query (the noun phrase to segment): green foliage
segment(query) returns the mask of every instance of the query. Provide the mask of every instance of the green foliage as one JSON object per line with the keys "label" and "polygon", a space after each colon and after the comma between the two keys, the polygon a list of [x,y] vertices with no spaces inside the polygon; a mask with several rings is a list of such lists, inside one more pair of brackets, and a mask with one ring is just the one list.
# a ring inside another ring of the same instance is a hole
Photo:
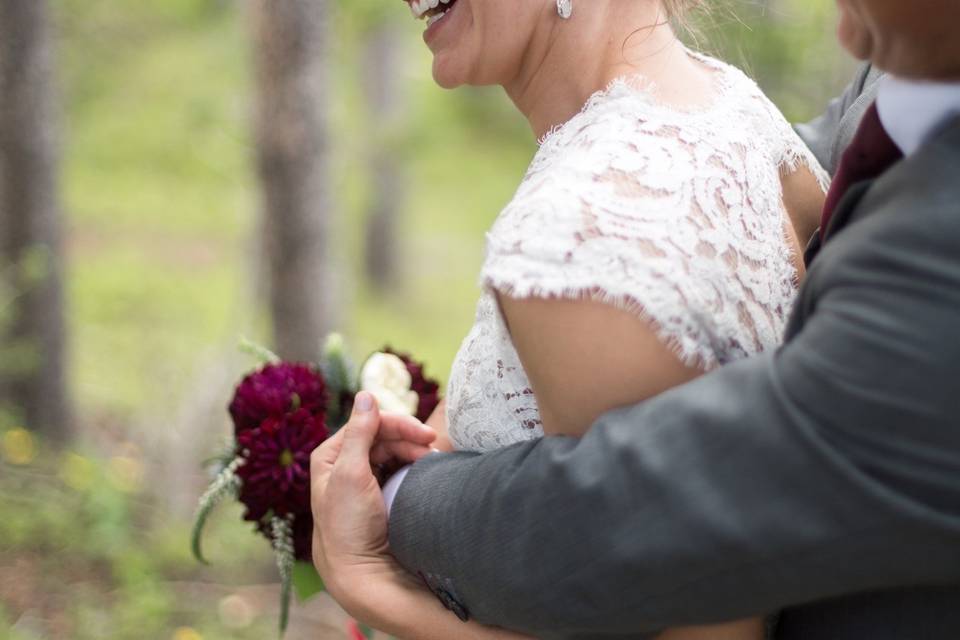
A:
{"label": "green foliage", "polygon": [[325,590],[323,581],[313,564],[301,561],[294,563],[292,574],[293,586],[298,599],[304,601]]}
{"label": "green foliage", "polygon": [[243,337],[240,342],[240,350],[254,358],[259,366],[280,362],[282,360],[275,353],[263,346],[247,338]]}
{"label": "green foliage", "polygon": [[[206,383],[200,367],[234,354],[237,334],[263,339],[265,299],[256,286],[254,260],[260,240],[254,221],[258,202],[252,155],[250,41],[242,4],[217,0],[59,0],[54,3],[62,45],[59,54],[65,136],[63,178],[68,219],[68,287],[72,385],[83,425],[121,439],[145,425],[161,427],[179,419],[185,398]],[[339,295],[317,291],[342,314],[338,326],[354,354],[369,353],[388,342],[427,361],[430,373],[443,379],[473,318],[485,231],[514,191],[536,147],[526,124],[498,89],[439,90],[430,79],[430,56],[419,39],[422,27],[397,0],[341,0],[333,4],[331,81],[333,232]],[[216,611],[222,591],[211,593],[195,585],[233,585],[277,580],[268,546],[241,523],[238,505],[226,505],[209,519],[211,568],[198,567],[189,556],[189,520],[173,517],[153,498],[130,488],[111,469],[110,457],[46,456],[25,469],[0,463],[0,551],[17,573],[0,579],[24,584],[36,603],[0,602],[0,639],[23,640],[29,631],[1,631],[29,611],[43,618],[61,616],[75,639],[168,638],[178,626],[194,627],[206,639],[272,637],[277,619],[262,615],[246,628],[226,630]],[[833,0],[720,0],[701,28],[701,47],[746,68],[793,119],[813,116],[850,75],[851,65],[838,55],[832,36]],[[400,194],[399,287],[386,295],[376,294],[362,280],[363,231],[371,198],[369,159],[385,152],[401,157],[406,188]],[[386,26],[403,36],[392,73],[401,78],[400,116],[388,122],[375,122],[360,85],[366,42]],[[0,290],[0,324],[11,293]],[[149,472],[161,480],[166,472],[143,460]],[[0,430],[15,423],[16,416],[0,416]],[[238,378],[250,363],[240,360],[235,365]],[[217,428],[201,423],[198,435]]]}
{"label": "green foliage", "polygon": [[704,50],[741,67],[759,83],[790,120],[806,120],[818,115],[825,105],[852,77],[853,62],[842,53],[834,35],[835,0],[764,0],[753,2],[742,0],[715,0],[707,13],[692,17],[701,37],[695,38]]}
{"label": "green foliage", "polygon": [[202,552],[202,535],[205,527],[214,509],[226,498],[237,498],[242,484],[235,472],[242,462],[242,458],[236,457],[224,466],[199,500],[199,506],[191,533],[191,551],[195,559],[204,564],[208,564]]}
{"label": "green foliage", "polygon": [[[0,581],[21,586],[13,602],[2,603],[7,621],[22,617],[42,621],[28,626],[45,637],[67,637],[77,640],[127,640],[168,637],[173,628],[185,626],[204,630],[205,639],[265,638],[276,622],[271,616],[261,616],[245,629],[226,629],[218,616],[218,604],[225,590],[216,588],[217,579],[227,585],[261,581],[273,572],[268,548],[240,522],[238,508],[230,508],[210,523],[215,528],[217,567],[200,572],[184,543],[189,531],[185,522],[172,522],[159,511],[159,504],[130,485],[118,471],[117,458],[96,459],[71,453],[61,455],[46,453],[29,466],[15,467],[0,461],[0,548],[4,557],[17,560],[0,564]],[[46,636],[44,624],[55,624],[60,633]],[[184,591],[184,585],[193,585],[193,591]],[[10,638],[34,638],[29,634]]]}

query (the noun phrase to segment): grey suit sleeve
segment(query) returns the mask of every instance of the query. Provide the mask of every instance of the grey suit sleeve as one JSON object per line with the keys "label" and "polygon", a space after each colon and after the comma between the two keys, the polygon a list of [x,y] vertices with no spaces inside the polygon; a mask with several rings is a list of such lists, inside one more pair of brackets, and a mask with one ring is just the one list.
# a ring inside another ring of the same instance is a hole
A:
{"label": "grey suit sleeve", "polygon": [[[873,95],[870,89],[874,83],[882,74],[869,64],[861,66],[852,82],[846,88],[842,95],[831,101],[824,113],[819,117],[807,123],[798,124],[794,127],[801,138],[812,151],[821,165],[831,175],[835,175],[839,158],[838,148],[845,148],[844,141],[848,142],[856,126],[850,127],[851,131],[844,132],[845,118],[849,114],[852,107],[863,97],[872,102]],[[853,119],[853,126],[858,123],[863,110],[858,110]]]}
{"label": "grey suit sleeve", "polygon": [[390,520],[390,544],[397,559],[409,569],[434,577],[479,620],[554,638],[631,636],[672,626],[734,619],[834,595],[893,586],[960,581],[960,256],[960,220],[953,200],[931,191],[936,211],[923,216],[908,203],[891,200],[884,212],[841,234],[826,247],[808,277],[804,328],[779,352],[730,365],[640,405],[605,415],[582,440],[552,437],[482,455],[435,455],[415,465],[400,489]]}

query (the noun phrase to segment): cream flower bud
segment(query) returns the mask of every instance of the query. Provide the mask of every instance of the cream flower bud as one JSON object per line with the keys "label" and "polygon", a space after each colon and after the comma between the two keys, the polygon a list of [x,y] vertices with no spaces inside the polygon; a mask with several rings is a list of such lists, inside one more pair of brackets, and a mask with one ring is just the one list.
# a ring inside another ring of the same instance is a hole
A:
{"label": "cream flower bud", "polygon": [[419,404],[419,397],[417,393],[411,390],[412,379],[403,361],[396,355],[378,352],[373,354],[363,365],[360,375],[360,388],[374,395],[381,410],[393,413],[399,413],[409,415],[415,415]]}

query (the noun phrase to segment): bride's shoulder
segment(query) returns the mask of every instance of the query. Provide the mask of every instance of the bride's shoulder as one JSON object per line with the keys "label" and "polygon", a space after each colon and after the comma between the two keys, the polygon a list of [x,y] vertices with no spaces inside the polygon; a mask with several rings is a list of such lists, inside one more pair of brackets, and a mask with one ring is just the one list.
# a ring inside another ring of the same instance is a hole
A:
{"label": "bride's shoulder", "polygon": [[687,48],[688,55],[701,64],[715,73],[718,79],[717,83],[720,91],[727,97],[732,97],[734,102],[738,98],[755,99],[759,98],[769,101],[765,93],[756,80],[746,71],[731,62],[700,52]]}

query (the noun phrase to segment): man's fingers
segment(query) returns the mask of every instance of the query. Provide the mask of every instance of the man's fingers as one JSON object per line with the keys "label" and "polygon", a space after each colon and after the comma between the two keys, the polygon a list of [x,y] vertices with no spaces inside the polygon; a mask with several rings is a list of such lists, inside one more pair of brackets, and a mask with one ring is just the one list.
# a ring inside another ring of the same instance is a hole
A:
{"label": "man's fingers", "polygon": [[311,492],[317,496],[326,484],[333,466],[337,459],[342,448],[343,438],[342,432],[339,432],[324,442],[313,451],[310,458]]}
{"label": "man's fingers", "polygon": [[402,440],[424,445],[428,445],[436,439],[437,435],[435,430],[411,416],[399,414],[380,413],[380,425],[379,440]]}
{"label": "man's fingers", "polygon": [[428,446],[404,441],[377,442],[370,453],[370,460],[372,464],[379,465],[394,461],[406,464],[412,463],[433,452],[432,448]]}
{"label": "man's fingers", "polygon": [[368,464],[370,453],[379,431],[380,423],[379,411],[374,397],[369,392],[361,391],[356,395],[352,414],[350,419],[340,432],[343,436],[343,443],[336,463],[356,468],[361,463]]}

